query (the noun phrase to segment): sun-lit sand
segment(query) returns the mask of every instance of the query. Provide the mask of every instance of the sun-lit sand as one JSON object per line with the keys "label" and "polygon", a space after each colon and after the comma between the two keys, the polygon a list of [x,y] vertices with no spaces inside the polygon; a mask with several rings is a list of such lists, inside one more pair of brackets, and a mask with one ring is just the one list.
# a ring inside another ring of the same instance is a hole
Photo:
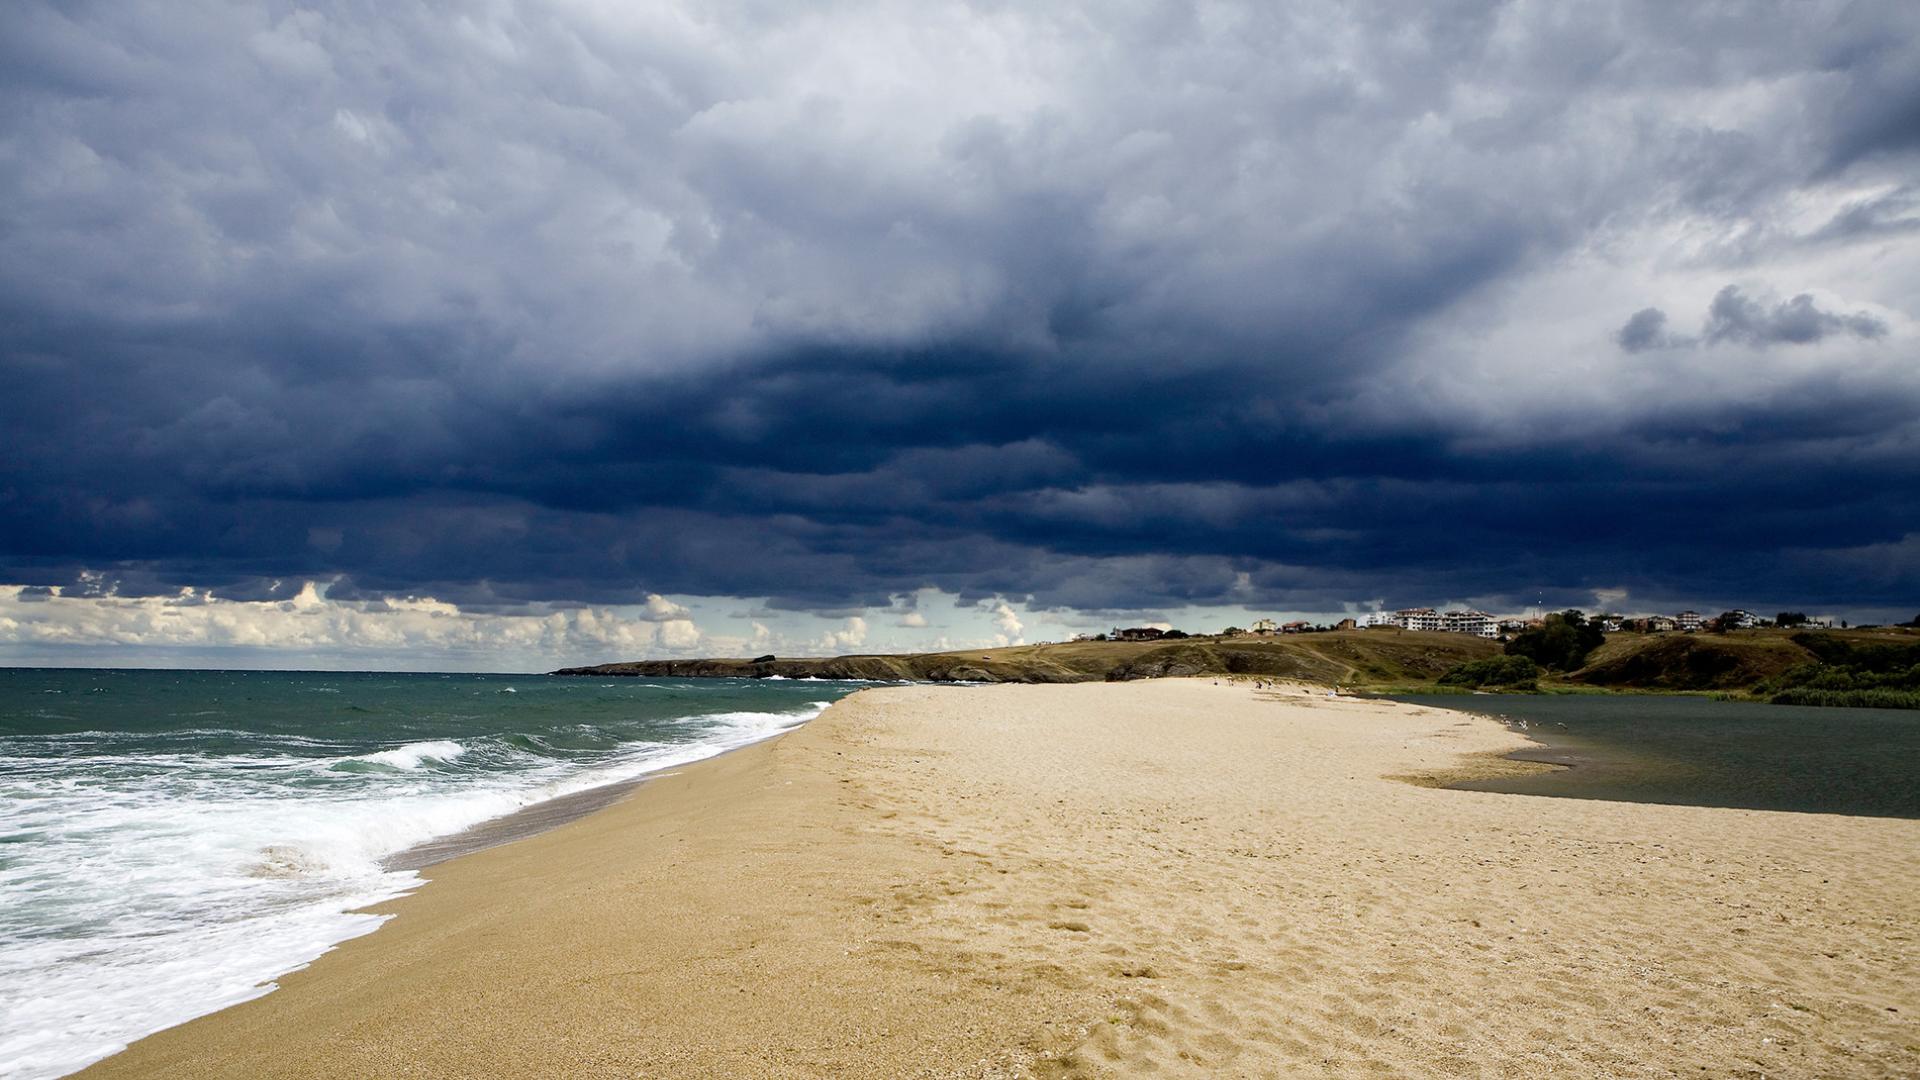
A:
{"label": "sun-lit sand", "polygon": [[1920,1073],[1920,822],[1555,799],[1443,790],[1391,778],[1435,774],[1520,743],[1491,721],[1423,708],[1223,685],[1202,679],[1106,685],[887,688],[858,694],[800,731],[644,785],[629,800],[552,832],[441,864],[380,932],[345,944],[268,996],[156,1036],[88,1072],[98,1076],[731,1076],[1042,1076],[1893,1077]]}

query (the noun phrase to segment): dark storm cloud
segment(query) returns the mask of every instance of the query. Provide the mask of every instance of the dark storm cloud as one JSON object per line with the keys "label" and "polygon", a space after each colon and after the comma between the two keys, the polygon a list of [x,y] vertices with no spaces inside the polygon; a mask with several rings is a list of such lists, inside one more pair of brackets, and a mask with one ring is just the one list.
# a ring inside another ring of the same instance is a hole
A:
{"label": "dark storm cloud", "polygon": [[1645,308],[1632,315],[1614,337],[1626,352],[1641,352],[1651,349],[1693,347],[1702,344],[1731,343],[1756,348],[1780,345],[1811,345],[1831,336],[1848,336],[1869,341],[1887,336],[1890,330],[1886,321],[1865,310],[1842,314],[1820,308],[1812,294],[1802,293],[1782,302],[1772,303],[1747,295],[1738,285],[1727,285],[1713,297],[1699,336],[1676,335],[1667,330],[1667,314],[1659,308]]}
{"label": "dark storm cloud", "polygon": [[1615,336],[1622,349],[1630,352],[1639,352],[1668,345],[1673,341],[1667,330],[1667,315],[1660,309],[1651,307],[1640,310],[1630,317]]}
{"label": "dark storm cloud", "polygon": [[[1765,580],[1770,597],[1849,604],[1890,587],[1846,552],[1920,533],[1913,372],[1911,240],[1917,17],[1903,4],[1789,5],[1738,13],[1636,3],[1544,12],[1482,2],[1353,13],[1343,4],[1082,14],[1040,4],[900,15],[855,3],[806,14],[735,5],[625,12],[526,3],[489,10],[21,4],[0,51],[0,420],[0,579],[135,596],[196,587],[234,598],[286,599],[304,578],[340,576],[336,599],[428,594],[487,611],[555,601],[642,602],[655,593],[769,597],[770,610],[858,611],[924,586],[1091,611],[1230,602],[1332,609],[1345,602],[1622,587],[1653,595],[1732,596]],[[1499,296],[1666,233],[1711,234],[1697,273],[1767,284],[1721,290],[1697,336],[1672,332],[1650,259],[1612,255],[1615,293],[1659,302],[1627,320],[1601,310],[1575,377],[1608,390],[1561,422],[1554,389],[1529,390],[1552,351],[1493,344],[1467,361],[1435,344]],[[1803,255],[1875,244],[1877,293]],[[1687,370],[1650,380],[1621,365],[1696,340]],[[1821,351],[1819,361],[1726,391],[1743,364]],[[1802,202],[1830,210],[1802,228],[1787,219]]]}
{"label": "dark storm cloud", "polygon": [[1866,339],[1883,338],[1888,332],[1887,323],[1867,312],[1835,313],[1820,309],[1810,295],[1804,293],[1772,306],[1744,295],[1738,287],[1729,285],[1716,296],[1710,308],[1704,336],[1708,342],[1728,341],[1761,347],[1773,344],[1809,344],[1834,334],[1844,334]]}

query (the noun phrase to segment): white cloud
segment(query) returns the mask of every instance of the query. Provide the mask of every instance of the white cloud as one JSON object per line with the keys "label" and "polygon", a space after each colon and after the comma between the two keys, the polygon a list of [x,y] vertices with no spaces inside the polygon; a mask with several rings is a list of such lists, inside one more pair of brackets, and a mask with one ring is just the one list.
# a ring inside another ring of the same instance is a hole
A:
{"label": "white cloud", "polygon": [[854,616],[846,619],[841,630],[829,631],[819,640],[818,649],[828,653],[841,653],[853,651],[865,643],[868,632],[868,625],[864,617]]}
{"label": "white cloud", "polygon": [[641,617],[654,622],[667,622],[684,621],[691,617],[690,609],[657,594],[650,594],[646,600]]}
{"label": "white cloud", "polygon": [[399,655],[420,668],[439,660],[460,659],[494,667],[541,666],[692,652],[705,638],[686,607],[656,596],[637,609],[582,607],[503,614],[470,612],[427,596],[348,601],[328,599],[323,585],[309,581],[290,599],[274,601],[242,601],[219,598],[188,587],[171,596],[142,597],[53,595],[25,597],[22,585],[0,586],[0,648],[12,652],[63,647],[123,651],[129,659],[153,656],[164,650],[270,650],[290,657],[327,658],[349,662]]}
{"label": "white cloud", "polygon": [[661,622],[656,629],[655,638],[658,644],[673,652],[685,652],[700,644],[702,637],[700,630],[690,619],[675,619]]}
{"label": "white cloud", "polygon": [[[532,604],[506,611],[469,609],[431,596],[405,595],[350,599],[331,598],[324,581],[274,583],[285,599],[234,601],[192,587],[161,596],[123,597],[111,576],[87,573],[74,589],[0,586],[0,661],[59,664],[243,666],[521,670],[676,656],[830,655],[868,651],[902,652],[1015,644],[1033,620],[1057,625],[1059,615],[1026,613],[1010,601],[961,605],[956,595],[929,588],[916,591],[914,609],[894,609],[882,625],[898,629],[876,635],[875,624],[863,615],[843,616],[821,631],[818,615],[766,610],[751,597],[698,598],[651,595],[641,604],[614,606]],[[931,610],[943,610],[940,629],[958,632],[932,636]]]}
{"label": "white cloud", "polygon": [[1000,645],[1014,645],[1023,643],[1024,624],[1011,605],[1003,599],[999,599],[988,609],[993,618],[997,630],[996,643]]}

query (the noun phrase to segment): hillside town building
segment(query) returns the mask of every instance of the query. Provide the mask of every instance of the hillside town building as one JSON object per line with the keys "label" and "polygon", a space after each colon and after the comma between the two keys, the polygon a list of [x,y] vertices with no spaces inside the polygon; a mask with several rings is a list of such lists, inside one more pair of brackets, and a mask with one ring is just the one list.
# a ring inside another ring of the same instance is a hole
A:
{"label": "hillside town building", "polygon": [[1433,608],[1405,608],[1392,612],[1375,612],[1367,616],[1365,625],[1371,627],[1397,627],[1408,630],[1465,633],[1487,638],[1497,638],[1501,629],[1493,616],[1481,611],[1465,610],[1438,612]]}
{"label": "hillside town building", "polygon": [[1389,613],[1381,612],[1373,614],[1370,625],[1383,626],[1394,626],[1409,630],[1437,631],[1443,628],[1443,619],[1433,608],[1408,608]]}
{"label": "hillside town building", "polygon": [[1450,632],[1465,633],[1480,637],[1492,639],[1499,636],[1498,624],[1494,617],[1485,612],[1474,610],[1444,612],[1442,629]]}
{"label": "hillside town building", "polygon": [[[1546,622],[1542,616],[1515,616],[1497,617],[1483,611],[1467,609],[1441,612],[1429,607],[1413,607],[1389,611],[1375,611],[1354,619],[1344,619],[1332,629],[1381,628],[1462,633],[1495,640],[1539,628]],[[1774,625],[1769,619],[1745,609],[1734,609],[1712,619],[1690,609],[1673,615],[1627,616],[1605,613],[1586,616],[1590,624],[1607,634],[1629,630],[1637,632],[1698,632],[1711,628],[1719,630],[1749,630]],[[1280,625],[1279,633],[1305,632],[1326,627],[1311,626],[1301,621]],[[1796,625],[1812,628],[1831,627],[1832,619],[1808,618]],[[1271,620],[1264,620],[1255,627],[1272,626]]]}

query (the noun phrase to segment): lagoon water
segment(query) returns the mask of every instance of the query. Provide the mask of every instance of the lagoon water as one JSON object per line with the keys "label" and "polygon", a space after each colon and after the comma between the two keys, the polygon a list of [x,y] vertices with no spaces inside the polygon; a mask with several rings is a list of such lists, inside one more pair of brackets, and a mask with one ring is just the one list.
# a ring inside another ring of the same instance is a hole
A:
{"label": "lagoon water", "polygon": [[525,676],[0,669],[0,1076],[22,1080],[63,1075],[145,1034],[268,991],[271,980],[383,921],[353,909],[399,895],[420,882],[394,855],[516,810],[719,753],[798,725],[856,686],[812,681],[590,679]]}
{"label": "lagoon water", "polygon": [[1624,695],[1397,695],[1396,700],[1496,716],[1544,745],[1512,756],[1573,766],[1550,773],[1457,784],[1466,789],[1568,797],[1909,818],[1920,818],[1920,711],[1797,707],[1680,696]]}

